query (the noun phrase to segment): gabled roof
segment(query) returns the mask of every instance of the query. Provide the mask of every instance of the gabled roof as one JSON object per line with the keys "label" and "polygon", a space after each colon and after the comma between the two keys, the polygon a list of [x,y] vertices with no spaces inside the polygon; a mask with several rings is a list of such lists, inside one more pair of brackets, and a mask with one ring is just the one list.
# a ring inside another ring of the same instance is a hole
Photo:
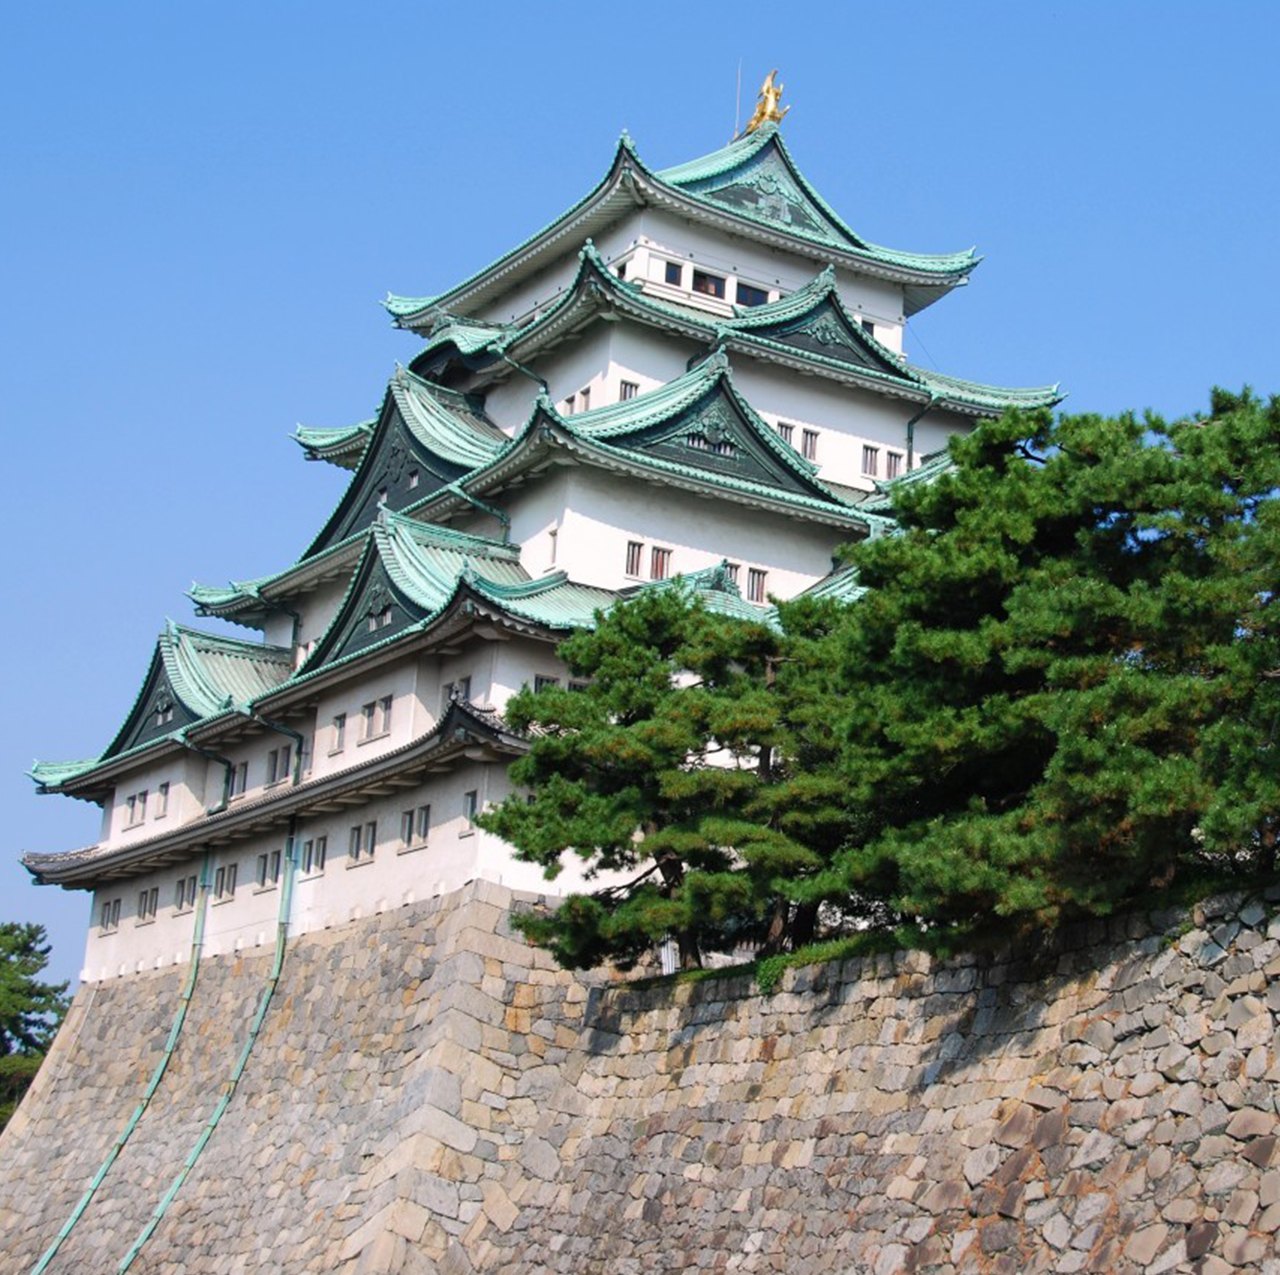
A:
{"label": "gabled roof", "polygon": [[375,424],[350,484],[321,531],[301,557],[304,561],[333,547],[372,524],[383,505],[393,510],[404,508],[495,458],[507,442],[506,436],[485,416],[480,404],[468,396],[424,380],[404,368],[397,368],[388,386]]}
{"label": "gabled roof", "polygon": [[414,515],[437,520],[481,495],[563,458],[734,502],[784,513],[866,534],[870,521],[817,480],[816,467],[778,437],[734,389],[726,355],[719,350],[681,376],[656,389],[624,401],[567,417],[560,415],[545,394],[539,396],[529,420],[498,458],[448,488],[437,491],[411,510]]}
{"label": "gabled roof", "polygon": [[461,579],[484,576],[500,584],[519,585],[528,582],[528,575],[520,565],[518,548],[497,541],[415,521],[385,510],[369,531],[364,552],[330,624],[299,671],[301,676],[389,641],[437,615],[453,597]]}
{"label": "gabled roof", "polygon": [[751,135],[700,159],[662,171],[651,170],[641,160],[631,139],[624,134],[605,177],[569,210],[509,252],[448,291],[432,297],[413,298],[391,295],[383,302],[398,326],[419,331],[432,329],[444,314],[465,315],[484,305],[544,265],[549,256],[564,255],[571,243],[598,234],[635,206],[656,205],[784,250],[904,284],[907,314],[915,312],[965,280],[979,260],[972,250],[948,254],[907,253],[873,244],[856,235],[826,204],[795,166],[775,124],[766,124]]}
{"label": "gabled roof", "polygon": [[[533,357],[538,350],[604,316],[628,318],[708,344],[787,364],[921,403],[933,401],[946,408],[972,415],[994,415],[1010,406],[1047,406],[1062,399],[1057,384],[1026,389],[991,386],[933,373],[911,364],[876,340],[847,308],[839,294],[834,270],[828,266],[798,290],[759,307],[736,306],[733,317],[723,318],[647,295],[642,285],[618,279],[608,268],[590,240],[581,250],[576,276],[557,302],[528,324],[490,325],[487,345],[474,345],[464,363],[473,370],[506,355],[518,362]],[[456,353],[448,340],[431,341],[412,363],[418,369],[437,368]]]}
{"label": "gabled roof", "polygon": [[245,708],[250,702],[282,684],[290,675],[293,660],[288,649],[242,641],[195,630],[169,621],[159,637],[138,695],[117,735],[99,757],[77,763],[36,763],[29,774],[43,790],[50,791],[69,781],[85,776],[102,764],[168,738],[175,737],[194,724],[227,712]]}

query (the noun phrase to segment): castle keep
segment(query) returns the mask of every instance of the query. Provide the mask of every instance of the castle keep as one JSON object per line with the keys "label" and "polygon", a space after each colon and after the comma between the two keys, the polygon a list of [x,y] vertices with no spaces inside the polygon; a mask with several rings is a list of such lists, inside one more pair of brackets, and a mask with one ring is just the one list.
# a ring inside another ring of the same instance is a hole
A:
{"label": "castle keep", "polygon": [[[555,221],[444,294],[385,301],[396,324],[420,342],[410,362],[390,375],[373,418],[345,428],[298,429],[305,457],[352,471],[345,495],[296,561],[265,577],[191,590],[196,612],[249,630],[244,638],[171,623],[160,635],[134,702],[114,739],[92,760],[35,766],[39,788],[102,806],[102,837],[93,847],[24,858],[37,881],[94,893],[82,978],[94,982],[187,962],[197,932],[205,957],[232,954],[272,941],[279,925],[294,936],[450,892],[475,879],[538,892],[540,873],[472,822],[477,810],[508,795],[507,764],[524,746],[503,724],[503,706],[519,687],[566,679],[556,641],[617,599],[681,576],[713,609],[766,617],[771,601],[811,591],[851,597],[856,583],[832,562],[837,546],[890,528],[888,487],[918,478],[950,435],[1013,404],[1048,405],[1055,389],[1001,390],[921,370],[902,354],[906,319],[966,282],[978,259],[972,252],[928,256],[869,244],[828,206],[793,161],[779,129],[778,89],[768,82],[749,132],[707,157],[653,170],[624,135],[601,182]],[[568,870],[557,888],[581,886]]]}
{"label": "castle keep", "polygon": [[[473,816],[511,791],[506,767],[527,746],[502,715],[520,687],[569,678],[555,645],[619,599],[681,579],[710,609],[768,619],[773,600],[810,592],[853,599],[858,584],[832,557],[840,544],[891,531],[893,486],[929,479],[947,438],[1010,405],[1052,405],[1057,389],[999,390],[920,369],[903,352],[906,319],[967,281],[977,257],[892,251],[863,240],[817,193],[785,147],[773,88],[747,133],[704,158],[658,170],[624,136],[599,184],[551,224],[444,294],[385,302],[415,353],[390,375],[369,421],[297,431],[304,456],[350,470],[348,490],[297,559],[270,576],[191,591],[197,615],[241,627],[168,625],[116,737],[92,760],[36,766],[41,789],[102,805],[98,844],[24,860],[40,882],[93,893],[83,983],[46,1064],[0,1143],[0,1267],[39,1275],[87,1272],[620,1275],[644,1272],[1170,1272],[1280,1271],[1280,992],[1280,894],[1210,898],[1195,910],[1090,923],[1029,951],[937,960],[905,951],[790,971],[765,995],[745,975],[639,985],[562,971],[513,932],[510,916],[547,887]],[[556,888],[592,888],[567,872]]]}

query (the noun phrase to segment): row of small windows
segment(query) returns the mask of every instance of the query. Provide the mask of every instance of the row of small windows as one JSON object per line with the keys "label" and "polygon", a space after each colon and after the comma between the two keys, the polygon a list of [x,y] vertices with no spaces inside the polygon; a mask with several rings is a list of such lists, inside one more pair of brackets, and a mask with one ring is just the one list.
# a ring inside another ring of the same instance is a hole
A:
{"label": "row of small windows", "polygon": [[[673,551],[669,548],[658,546],[650,546],[648,579],[657,580],[667,579],[671,574]],[[628,541],[626,551],[626,575],[633,578],[641,578],[645,546],[642,542]]]}
{"label": "row of small windows", "polygon": [[[670,578],[672,571],[672,549],[651,545],[649,561],[649,579],[660,580]],[[764,603],[767,599],[767,570],[752,567],[747,570],[745,597],[751,602]],[[628,541],[626,552],[626,575],[633,578],[641,578],[645,547],[644,542]],[[740,585],[741,564],[728,562],[725,568],[734,585]],[[535,689],[544,681],[553,679],[536,678]],[[571,682],[570,689],[582,689],[585,683],[576,685]]]}
{"label": "row of small windows", "polygon": [[[403,811],[400,823],[400,850],[416,849],[428,845],[433,811],[429,803]],[[374,857],[378,844],[378,821],[372,820],[351,826],[348,837],[348,857],[351,862],[363,862]],[[299,856],[299,867],[303,876],[323,872],[327,861],[327,835],[302,841]],[[270,889],[279,883],[283,868],[283,850],[276,849],[257,855],[255,880],[258,889]],[[239,865],[232,863],[219,866],[214,872],[212,892],[215,903],[235,897]],[[175,885],[174,910],[179,913],[192,910],[197,900],[198,878],[193,874],[180,879]],[[159,887],[150,887],[139,892],[136,921],[143,923],[155,920],[159,905]],[[101,933],[111,933],[119,928],[122,900],[118,898],[103,902],[98,916]],[[478,810],[478,789],[463,793],[461,811],[464,834],[474,830],[474,820]]]}
{"label": "row of small windows", "polygon": [[[362,705],[361,711],[361,743],[389,734],[391,728],[393,697],[388,695]],[[330,754],[344,751],[346,741],[347,713],[339,713],[332,718]]]}
{"label": "row of small windows", "polygon": [[[803,457],[812,461],[816,461],[817,455],[818,431],[807,428],[802,428],[800,450]],[[777,432],[781,440],[794,447],[795,425],[779,421],[776,426]]]}
{"label": "row of small windows", "polygon": [[[864,476],[875,478],[880,477],[880,468],[881,448],[864,444],[862,451],[862,472]],[[885,458],[884,477],[889,480],[899,477],[903,471],[904,453],[892,450],[885,449]]]}
{"label": "row of small windows", "polygon": [[[125,827],[130,828],[140,825],[147,819],[148,800],[151,795],[147,788],[125,798]],[[157,786],[152,803],[152,817],[156,819],[163,818],[167,813],[169,801],[170,785],[167,781]]]}
{"label": "row of small windows", "polygon": [[[664,281],[669,285],[722,300],[726,298],[727,288],[727,277],[692,267],[691,282],[686,286],[685,279],[686,266],[682,263],[668,260],[664,266]],[[738,305],[749,307],[764,305],[768,300],[768,292],[764,289],[739,281],[735,282],[735,300]]]}

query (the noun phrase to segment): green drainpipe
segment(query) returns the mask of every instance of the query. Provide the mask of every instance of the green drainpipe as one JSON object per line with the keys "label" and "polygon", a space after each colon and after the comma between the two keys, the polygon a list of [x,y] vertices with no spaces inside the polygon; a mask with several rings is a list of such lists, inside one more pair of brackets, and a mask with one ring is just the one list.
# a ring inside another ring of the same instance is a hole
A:
{"label": "green drainpipe", "polygon": [[931,396],[926,405],[907,422],[906,431],[907,473],[914,467],[913,462],[915,435],[915,426],[938,402],[937,396]]}
{"label": "green drainpipe", "polygon": [[195,1166],[230,1104],[248,1063],[275,992],[284,963],[295,866],[296,818],[291,818],[286,843],[284,873],[281,888],[274,959],[247,1037],[218,1102],[176,1176],[117,1268],[117,1275],[128,1271],[164,1217],[177,1194]]}
{"label": "green drainpipe", "polygon": [[121,1131],[87,1189],[51,1244],[32,1269],[30,1275],[42,1275],[89,1206],[99,1188],[143,1117],[166,1072],[182,1030],[197,980],[204,935],[209,887],[210,854],[206,850],[202,863],[191,952],[187,977],[179,997],[179,1003],[160,1059],[139,1103]]}

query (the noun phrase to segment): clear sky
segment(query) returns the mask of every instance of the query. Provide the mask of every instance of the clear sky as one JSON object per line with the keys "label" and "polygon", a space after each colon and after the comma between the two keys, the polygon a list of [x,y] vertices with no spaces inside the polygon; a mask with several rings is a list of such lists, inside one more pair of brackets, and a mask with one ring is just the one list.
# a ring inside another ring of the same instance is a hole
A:
{"label": "clear sky", "polygon": [[191,619],[186,587],[275,571],[294,560],[340,495],[342,472],[305,462],[287,436],[295,424],[346,425],[371,415],[393,364],[416,349],[375,304],[386,292],[433,294],[472,272],[562,211],[601,177],[624,126],[648,163],[663,167],[718,147],[732,134],[739,64],[744,120],[763,74],[778,65],[792,109],[783,130],[802,169],[861,235],[904,250],[947,251],[975,244],[987,258],[965,287],[911,323],[908,355],[947,373],[1015,385],[1062,381],[1071,411],[1197,411],[1212,384],[1280,390],[1272,303],[1280,287],[1277,54],[1280,8],[1273,3],[780,3],[522,4],[151,3],[10,5],[0,55],[0,389],[7,491],[3,505],[7,731],[0,745],[0,788],[6,834],[0,860],[0,919],[37,919],[49,927],[58,977],[77,975],[87,897],[29,885],[19,854],[87,846],[97,838],[98,810],[64,798],[37,798],[24,774],[32,761],[96,755],[129,711],[163,618]]}

